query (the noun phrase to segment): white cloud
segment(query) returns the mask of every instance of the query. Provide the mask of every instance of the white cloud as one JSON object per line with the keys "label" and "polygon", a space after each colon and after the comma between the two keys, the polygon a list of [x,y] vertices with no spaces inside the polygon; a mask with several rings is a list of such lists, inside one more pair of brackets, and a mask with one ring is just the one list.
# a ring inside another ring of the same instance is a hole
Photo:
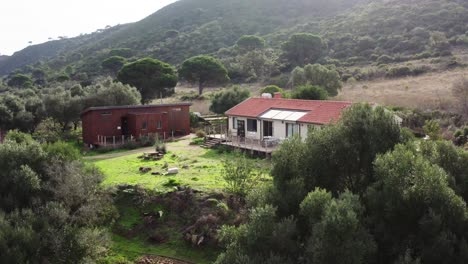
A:
{"label": "white cloud", "polygon": [[9,55],[29,45],[28,42],[31,41],[35,44],[41,43],[47,41],[49,37],[56,38],[59,36],[66,36],[71,37],[76,36],[82,33],[89,33],[93,32],[97,29],[103,28],[108,25],[114,26],[115,25],[138,21],[155,12],[159,9],[177,0],[136,0],[126,1],[120,0],[110,1],[88,0],[78,0],[73,1],[67,0],[2,0],[0,3],[0,54],[5,54]]}

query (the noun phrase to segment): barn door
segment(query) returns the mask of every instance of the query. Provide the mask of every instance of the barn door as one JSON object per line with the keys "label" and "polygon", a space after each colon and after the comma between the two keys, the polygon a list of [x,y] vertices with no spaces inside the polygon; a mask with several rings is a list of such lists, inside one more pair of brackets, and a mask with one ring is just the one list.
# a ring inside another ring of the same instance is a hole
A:
{"label": "barn door", "polygon": [[122,135],[125,136],[129,136],[129,135],[128,118],[126,117],[122,117],[121,120],[121,127]]}

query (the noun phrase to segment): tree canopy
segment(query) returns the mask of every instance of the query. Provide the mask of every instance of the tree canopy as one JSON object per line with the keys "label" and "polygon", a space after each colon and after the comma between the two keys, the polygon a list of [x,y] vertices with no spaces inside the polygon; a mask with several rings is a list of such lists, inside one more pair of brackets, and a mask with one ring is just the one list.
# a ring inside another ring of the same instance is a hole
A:
{"label": "tree canopy", "polygon": [[42,146],[29,137],[16,132],[11,132],[0,147],[0,263],[32,263],[36,262],[65,263],[95,262],[102,257],[102,253],[106,251],[109,242],[107,232],[102,226],[109,223],[116,215],[115,210],[111,204],[108,195],[98,188],[103,176],[98,171],[88,168],[76,158],[80,156],[69,145],[61,143],[47,146]]}
{"label": "tree canopy", "polygon": [[219,114],[224,114],[228,110],[246,99],[250,97],[250,93],[248,89],[243,89],[237,86],[233,88],[227,89],[215,93],[211,101],[210,111]]}
{"label": "tree canopy", "polygon": [[184,61],[179,71],[179,76],[189,82],[198,84],[199,90],[199,95],[201,95],[205,86],[209,84],[222,84],[228,81],[229,79],[227,70],[221,62],[213,57],[204,55],[196,56]]}
{"label": "tree canopy", "polygon": [[294,87],[307,84],[314,85],[318,86],[322,88],[331,96],[337,96],[338,92],[342,87],[341,77],[337,71],[333,66],[328,68],[322,65],[318,64],[309,64],[304,67],[305,68],[297,67],[293,70],[291,74],[291,83]]}
{"label": "tree canopy", "polygon": [[326,53],[327,46],[323,39],[319,36],[311,34],[305,33],[298,33],[292,35],[288,41],[284,43],[282,48],[284,53],[285,58],[294,66],[303,66],[310,63],[315,63],[319,59]]}
{"label": "tree canopy", "polygon": [[238,39],[237,43],[236,43],[240,50],[247,52],[247,51],[251,51],[257,49],[261,49],[265,47],[265,40],[261,37],[253,35],[245,35]]}
{"label": "tree canopy", "polygon": [[295,99],[316,100],[325,100],[328,98],[328,94],[325,90],[318,86],[308,85],[304,85],[302,86],[296,87],[294,91],[291,94],[291,98]]}
{"label": "tree canopy", "polygon": [[118,72],[123,66],[126,62],[126,60],[124,57],[118,56],[113,56],[104,60],[101,65],[102,65],[103,68],[107,70],[114,76],[118,73]]}
{"label": "tree canopy", "polygon": [[161,61],[150,58],[144,58],[131,63],[126,64],[118,73],[117,78],[120,82],[136,87],[141,94],[141,102],[144,104],[148,103],[152,100],[160,96],[164,97],[172,95],[174,93],[174,89],[178,81],[176,70],[174,67]]}

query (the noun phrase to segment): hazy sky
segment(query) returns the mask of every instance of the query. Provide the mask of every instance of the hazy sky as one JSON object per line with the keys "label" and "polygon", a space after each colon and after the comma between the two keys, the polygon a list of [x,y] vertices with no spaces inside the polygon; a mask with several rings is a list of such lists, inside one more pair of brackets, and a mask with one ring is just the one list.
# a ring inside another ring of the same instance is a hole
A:
{"label": "hazy sky", "polygon": [[89,0],[0,0],[0,54],[5,55],[9,55],[28,46],[30,40],[34,44],[38,44],[47,41],[50,36],[55,39],[59,36],[66,36],[71,37],[79,35],[81,33],[90,33],[109,25],[115,25],[138,21],[167,5],[176,1],[174,0]]}

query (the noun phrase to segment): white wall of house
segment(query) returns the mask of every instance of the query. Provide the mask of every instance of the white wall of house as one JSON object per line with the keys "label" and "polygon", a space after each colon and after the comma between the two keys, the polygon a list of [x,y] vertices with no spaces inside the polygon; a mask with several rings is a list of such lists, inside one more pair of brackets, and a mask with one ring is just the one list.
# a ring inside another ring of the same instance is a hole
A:
{"label": "white wall of house", "polygon": [[[291,122],[276,120],[265,120],[273,123],[273,137],[275,138],[282,139],[286,139],[287,137],[287,124],[296,124],[297,126],[297,133],[302,136],[302,129],[307,129],[307,126],[303,127],[295,122]],[[263,119],[262,121],[262,130],[261,132],[263,137]],[[305,135],[307,135],[307,131],[306,132],[305,130]]]}
{"label": "white wall of house", "polygon": [[[253,139],[261,139],[262,132],[261,128],[262,130],[261,122],[255,119],[257,123],[257,132],[249,131],[248,130],[247,120],[250,118],[240,117],[236,117],[235,116],[236,120],[241,120],[245,122],[245,132],[246,138]],[[237,130],[233,125],[234,117],[230,116],[228,120],[230,134],[234,136],[237,136]]]}
{"label": "white wall of house", "polygon": [[301,123],[300,126],[300,135],[301,139],[305,140],[307,138],[309,125],[307,124]]}
{"label": "white wall of house", "polygon": [[[298,133],[303,140],[307,139],[308,132],[310,127],[319,128],[321,127],[319,125],[315,125],[304,123],[289,122],[285,121],[273,120],[264,120],[269,121],[273,123],[273,138],[283,139],[287,139],[286,125],[287,123],[294,124],[298,124]],[[247,118],[243,117],[236,117],[235,116],[236,120],[241,120],[245,121],[246,127],[246,138],[252,139],[256,139],[263,140],[263,120],[257,120],[257,132],[249,132],[247,129]],[[233,123],[234,119],[231,115],[228,120],[230,134],[237,137],[237,129],[234,128]]]}

